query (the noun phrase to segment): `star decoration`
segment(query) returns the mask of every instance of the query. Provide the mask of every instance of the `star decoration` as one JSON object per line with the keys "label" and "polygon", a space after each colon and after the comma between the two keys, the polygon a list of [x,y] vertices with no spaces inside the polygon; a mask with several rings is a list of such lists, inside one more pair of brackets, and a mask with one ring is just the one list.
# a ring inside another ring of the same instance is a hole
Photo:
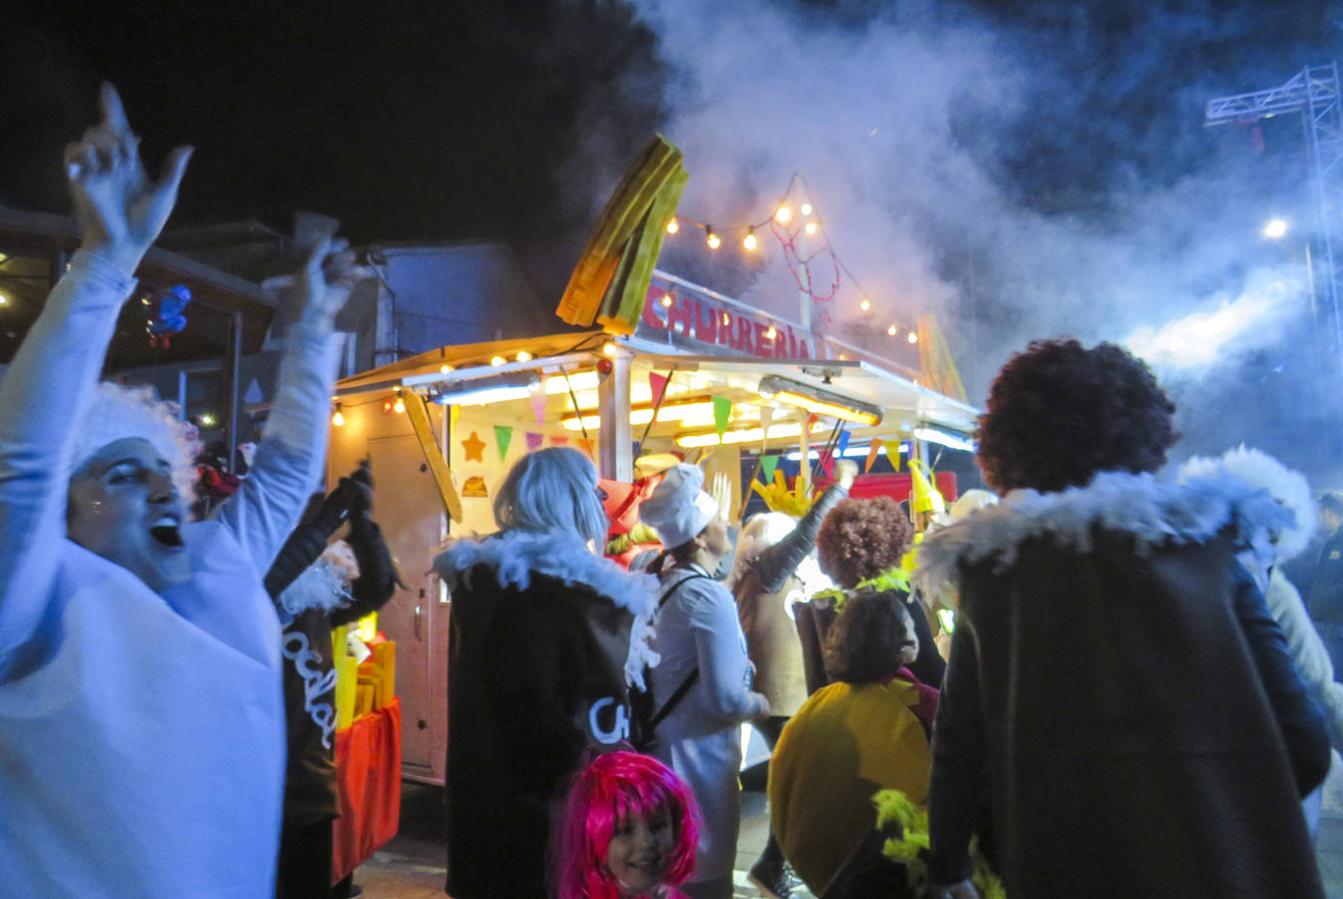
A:
{"label": "star decoration", "polygon": [[483,462],[483,452],[487,444],[479,438],[476,432],[472,431],[469,437],[465,440],[460,442],[465,452],[465,458],[468,462],[472,461]]}

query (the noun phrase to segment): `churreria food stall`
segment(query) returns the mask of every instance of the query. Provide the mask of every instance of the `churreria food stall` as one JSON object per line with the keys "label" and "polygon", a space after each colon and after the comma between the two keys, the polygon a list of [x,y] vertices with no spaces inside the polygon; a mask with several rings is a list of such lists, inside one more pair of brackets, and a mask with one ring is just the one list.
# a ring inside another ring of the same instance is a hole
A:
{"label": "churreria food stall", "polygon": [[917,455],[926,440],[967,449],[977,410],[920,384],[917,372],[884,364],[854,347],[816,336],[799,326],[658,271],[651,278],[638,324],[627,337],[592,331],[442,348],[343,380],[333,401],[329,476],[334,480],[368,457],[376,484],[375,513],[409,583],[381,613],[380,626],[398,646],[397,688],[403,715],[402,754],[405,777],[441,784],[447,739],[447,632],[451,598],[431,570],[431,559],[445,539],[493,532],[492,496],[508,470],[521,456],[546,446],[568,445],[590,453],[605,477],[624,481],[682,457],[726,478],[734,497],[732,515],[740,515],[753,476],[768,482],[781,455],[842,444],[849,455],[867,456],[868,464],[903,445]]}

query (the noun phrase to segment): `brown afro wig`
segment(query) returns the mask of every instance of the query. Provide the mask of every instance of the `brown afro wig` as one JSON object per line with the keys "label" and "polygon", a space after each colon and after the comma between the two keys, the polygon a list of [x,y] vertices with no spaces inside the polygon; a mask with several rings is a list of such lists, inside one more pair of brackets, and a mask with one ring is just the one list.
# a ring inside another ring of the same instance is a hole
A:
{"label": "brown afro wig", "polygon": [[978,461],[987,483],[999,493],[1025,487],[1048,493],[1088,484],[1099,471],[1153,472],[1164,464],[1167,450],[1179,438],[1172,423],[1175,408],[1146,365],[1118,345],[1103,343],[1087,349],[1074,339],[1035,342],[1007,362],[991,385],[986,412],[980,417]]}
{"label": "brown afro wig", "polygon": [[833,508],[824,519],[817,538],[818,557],[821,569],[843,589],[851,589],[861,582],[881,574],[898,565],[912,542],[914,531],[913,525],[899,504],[890,497],[883,496],[869,499],[845,499]]}

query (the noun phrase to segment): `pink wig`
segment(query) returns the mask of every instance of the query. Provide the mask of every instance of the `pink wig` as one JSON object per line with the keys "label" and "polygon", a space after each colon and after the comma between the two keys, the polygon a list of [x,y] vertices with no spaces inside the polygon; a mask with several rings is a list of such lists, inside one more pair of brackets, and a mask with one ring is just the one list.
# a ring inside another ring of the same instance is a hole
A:
{"label": "pink wig", "polygon": [[619,823],[631,816],[646,818],[665,808],[671,812],[676,841],[662,883],[673,886],[683,884],[693,871],[699,827],[697,805],[687,785],[669,768],[652,757],[628,751],[618,751],[599,756],[575,776],[566,802],[556,868],[558,899],[618,899],[618,883],[606,865],[608,846]]}

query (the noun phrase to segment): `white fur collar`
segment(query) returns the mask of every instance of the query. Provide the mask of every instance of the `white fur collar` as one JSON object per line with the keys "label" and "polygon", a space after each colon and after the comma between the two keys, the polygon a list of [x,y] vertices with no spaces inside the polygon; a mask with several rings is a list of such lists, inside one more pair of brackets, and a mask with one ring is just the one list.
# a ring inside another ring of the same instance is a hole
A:
{"label": "white fur collar", "polygon": [[497,582],[502,587],[514,586],[525,591],[534,572],[549,576],[568,584],[582,584],[634,616],[630,652],[626,667],[627,682],[643,688],[642,670],[644,665],[655,666],[660,659],[648,646],[652,634],[650,623],[659,582],[653,575],[628,572],[613,562],[592,553],[580,538],[563,532],[535,532],[511,530],[482,539],[464,539],[453,544],[435,558],[433,567],[452,591],[458,583],[465,583],[471,569],[480,564],[495,568]]}
{"label": "white fur collar", "polygon": [[1102,472],[1088,486],[1051,493],[1022,490],[1010,492],[999,505],[978,510],[965,519],[929,535],[919,548],[918,565],[912,583],[927,596],[950,600],[960,577],[960,566],[994,558],[1000,571],[1014,563],[1019,545],[1032,538],[1050,537],[1057,546],[1081,552],[1091,551],[1095,528],[1132,534],[1140,552],[1163,544],[1202,543],[1230,527],[1236,546],[1258,558],[1272,559],[1274,533],[1291,524],[1294,516],[1264,491],[1220,470],[1205,477],[1189,478],[1180,484],[1162,481],[1150,474]]}

